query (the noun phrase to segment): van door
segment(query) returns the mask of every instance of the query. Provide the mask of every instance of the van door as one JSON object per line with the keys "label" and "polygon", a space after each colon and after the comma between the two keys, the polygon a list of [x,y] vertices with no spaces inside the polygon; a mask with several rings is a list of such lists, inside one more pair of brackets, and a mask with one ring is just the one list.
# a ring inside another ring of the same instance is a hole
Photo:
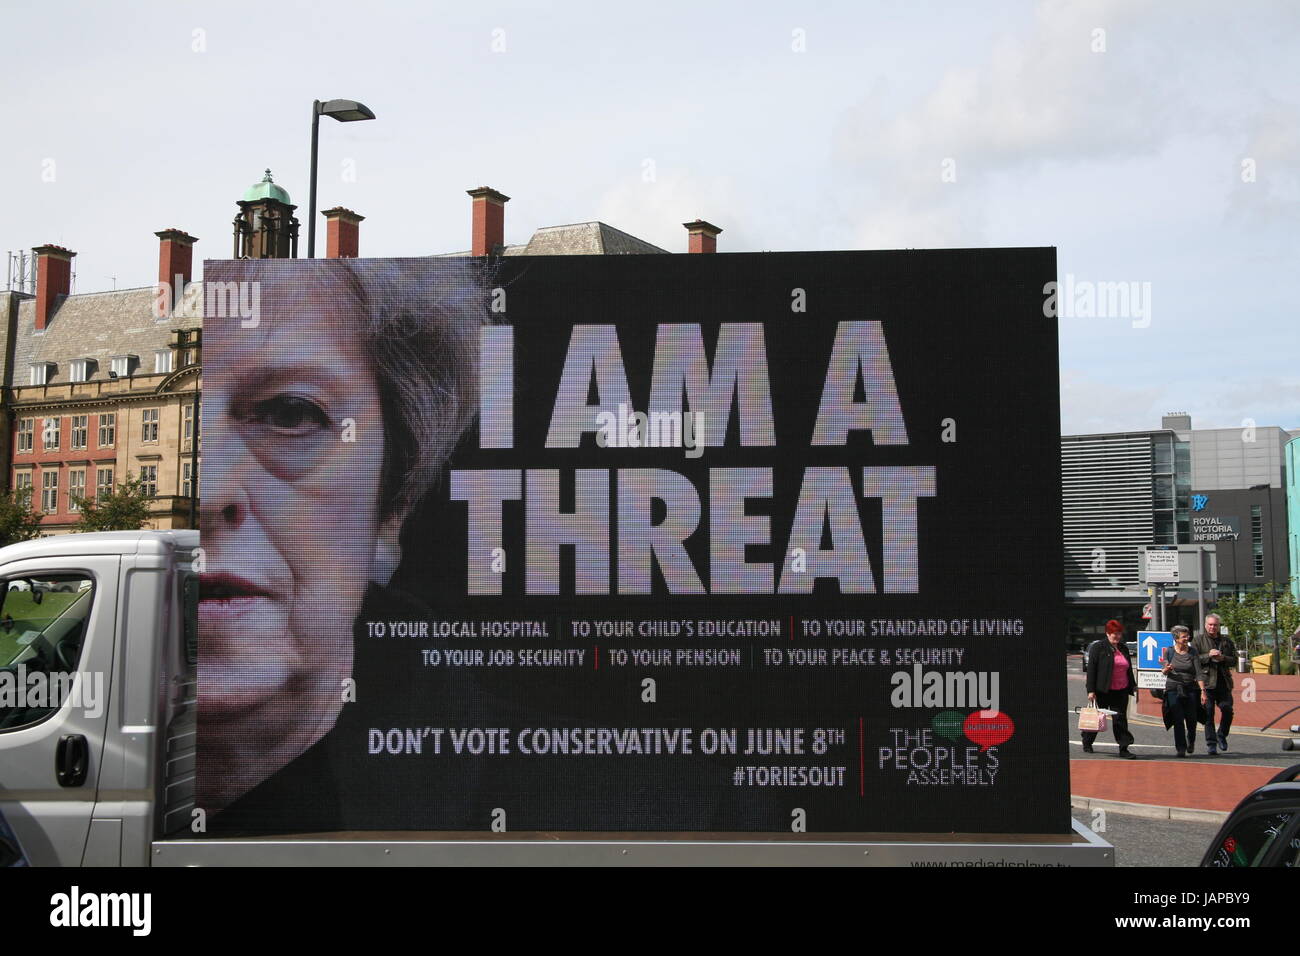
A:
{"label": "van door", "polygon": [[0,569],[0,809],[34,865],[81,865],[94,809],[108,717],[110,681],[116,626],[120,558],[114,554],[57,559],[63,566],[53,566],[50,558],[13,562]]}

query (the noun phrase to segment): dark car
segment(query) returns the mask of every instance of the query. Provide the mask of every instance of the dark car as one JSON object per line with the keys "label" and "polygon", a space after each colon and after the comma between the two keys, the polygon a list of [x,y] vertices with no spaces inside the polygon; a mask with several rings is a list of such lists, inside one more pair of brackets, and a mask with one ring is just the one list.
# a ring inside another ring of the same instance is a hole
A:
{"label": "dark car", "polygon": [[1284,868],[1300,866],[1300,763],[1279,773],[1266,784],[1245,797],[1227,819],[1201,861],[1202,867],[1273,867]]}

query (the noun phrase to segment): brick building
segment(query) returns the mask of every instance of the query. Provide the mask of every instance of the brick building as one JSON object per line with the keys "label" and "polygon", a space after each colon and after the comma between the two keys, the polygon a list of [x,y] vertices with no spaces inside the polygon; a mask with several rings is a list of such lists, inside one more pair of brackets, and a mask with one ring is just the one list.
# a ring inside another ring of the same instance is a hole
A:
{"label": "brick building", "polygon": [[[71,294],[73,250],[51,245],[36,247],[36,292],[0,291],[0,356],[3,360],[0,426],[0,470],[9,488],[31,486],[34,506],[44,512],[44,534],[72,532],[79,517],[72,494],[92,498],[131,476],[141,478],[151,493],[149,526],[158,529],[196,527],[201,444],[197,425],[201,386],[202,283],[191,281],[194,237],[176,228],[159,232],[158,285],[105,292]],[[492,188],[478,187],[471,195],[471,249],[449,255],[572,255],[663,254],[665,250],[598,221],[538,228],[527,243],[507,245],[504,238],[504,205],[510,199]],[[296,258],[299,223],[287,192],[273,182],[269,169],[263,180],[247,189],[235,215],[232,255],[236,258]],[[361,216],[341,206],[325,210],[327,258],[359,256]],[[685,224],[689,253],[715,252],[719,228],[700,219]]]}
{"label": "brick building", "polygon": [[157,286],[75,295],[70,295],[70,264],[75,252],[56,246],[36,247],[37,287],[35,296],[12,292],[0,293],[0,315],[3,319],[6,475],[10,487],[33,487],[33,505],[45,513],[41,528],[46,534],[71,531],[79,518],[73,494],[92,498],[131,476],[141,478],[152,494],[149,525],[156,528],[191,527],[198,494],[194,479],[199,465],[196,420],[200,384],[201,312],[198,286],[190,282],[193,238],[178,230],[161,231],[159,273],[184,291],[175,304],[160,295]]}

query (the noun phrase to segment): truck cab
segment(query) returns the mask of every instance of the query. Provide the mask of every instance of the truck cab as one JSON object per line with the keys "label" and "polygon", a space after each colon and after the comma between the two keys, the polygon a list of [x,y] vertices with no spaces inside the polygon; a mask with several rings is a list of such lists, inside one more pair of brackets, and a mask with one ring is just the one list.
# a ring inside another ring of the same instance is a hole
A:
{"label": "truck cab", "polygon": [[0,549],[0,812],[33,865],[94,866],[148,865],[153,841],[187,829],[194,804],[198,579],[199,535],[196,530],[111,532],[47,537]]}

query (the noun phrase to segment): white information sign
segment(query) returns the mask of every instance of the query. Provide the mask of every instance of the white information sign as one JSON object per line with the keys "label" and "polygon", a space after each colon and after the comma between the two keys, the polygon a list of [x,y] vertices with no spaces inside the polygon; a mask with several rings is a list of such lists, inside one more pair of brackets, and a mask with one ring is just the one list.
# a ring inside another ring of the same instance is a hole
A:
{"label": "white information sign", "polygon": [[1145,579],[1147,584],[1177,584],[1179,580],[1179,557],[1177,549],[1163,550],[1148,549],[1145,553]]}

